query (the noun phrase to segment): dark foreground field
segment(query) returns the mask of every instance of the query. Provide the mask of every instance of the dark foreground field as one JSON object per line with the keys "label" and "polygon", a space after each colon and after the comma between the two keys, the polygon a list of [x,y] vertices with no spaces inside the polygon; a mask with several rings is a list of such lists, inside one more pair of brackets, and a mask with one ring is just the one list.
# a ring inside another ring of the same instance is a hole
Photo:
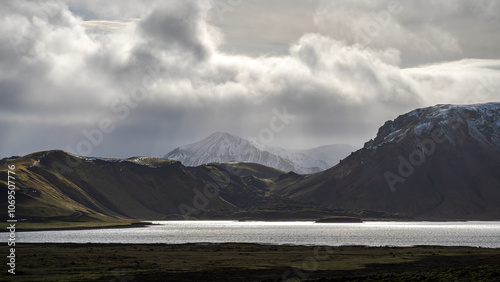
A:
{"label": "dark foreground field", "polygon": [[366,247],[325,247],[303,246],[282,246],[232,243],[227,244],[139,245],[105,244],[17,244],[16,249],[16,275],[6,275],[6,268],[0,280],[17,281],[152,281],[279,281],[283,280],[358,281],[404,281],[413,280],[436,281],[500,281],[500,249],[490,249],[459,247],[419,247],[405,248],[383,247],[378,248]]}

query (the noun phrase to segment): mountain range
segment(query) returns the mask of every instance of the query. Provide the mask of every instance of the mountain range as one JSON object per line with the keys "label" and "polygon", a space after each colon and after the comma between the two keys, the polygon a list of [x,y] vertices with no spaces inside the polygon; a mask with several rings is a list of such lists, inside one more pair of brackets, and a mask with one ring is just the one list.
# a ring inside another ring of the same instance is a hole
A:
{"label": "mountain range", "polygon": [[233,161],[244,162],[253,162],[268,166],[288,172],[291,171],[301,174],[307,174],[319,172],[327,169],[338,163],[340,159],[344,158],[352,152],[356,150],[355,146],[342,144],[324,146],[307,150],[292,150],[275,147],[265,146],[257,144],[237,136],[221,132],[215,132],[209,136],[195,143],[177,148],[168,153],[163,157],[166,159],[179,161],[186,166],[197,166],[217,162],[229,162]]}
{"label": "mountain range", "polygon": [[[136,157],[125,159],[94,158],[77,156],[61,151],[48,151],[0,160],[0,190],[7,196],[8,166],[16,165],[16,213],[25,221],[70,220],[86,218],[124,218],[147,219],[187,218],[278,219],[308,219],[334,215],[355,216],[366,218],[394,218],[436,220],[479,219],[500,219],[500,102],[471,105],[439,105],[415,110],[388,121],[380,127],[376,136],[361,148],[343,159],[336,165],[318,173],[303,175],[250,162],[222,162],[233,155],[245,156],[238,148],[245,148],[244,152],[279,164],[281,160],[269,150],[263,151],[243,139],[223,133],[216,133],[200,144],[175,151],[180,158],[186,151],[201,156],[207,150],[213,150],[225,157],[214,162],[208,157],[197,161],[208,164],[189,163],[185,165],[178,161],[147,157]],[[6,200],[0,203],[0,208],[7,210]],[[197,153],[193,148],[200,148]]]}
{"label": "mountain range", "polygon": [[313,202],[319,205],[346,209],[361,208],[404,214],[413,217],[429,219],[488,218],[500,218],[500,102],[474,105],[440,105],[415,110],[385,123],[379,130],[376,137],[365,144],[363,148],[355,152],[334,167],[310,177],[275,190],[281,196]]}

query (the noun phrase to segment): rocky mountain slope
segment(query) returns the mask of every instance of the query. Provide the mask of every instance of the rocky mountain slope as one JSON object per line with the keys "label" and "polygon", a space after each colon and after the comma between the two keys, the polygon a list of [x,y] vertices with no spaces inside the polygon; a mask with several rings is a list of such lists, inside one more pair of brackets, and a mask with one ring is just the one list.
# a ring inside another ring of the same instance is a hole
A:
{"label": "rocky mountain slope", "polygon": [[487,103],[467,106],[439,105],[415,110],[386,123],[380,128],[376,137],[365,144],[364,148],[352,154],[334,167],[326,171],[278,188],[274,192],[294,199],[312,201],[321,205],[343,208],[361,208],[402,214],[412,217],[430,219],[441,219],[500,218],[500,103]]}
{"label": "rocky mountain slope", "polygon": [[354,151],[355,147],[348,145],[339,145],[325,146],[308,150],[290,150],[274,147],[269,147],[258,145],[240,137],[226,133],[216,132],[204,139],[192,144],[177,148],[165,155],[164,159],[177,160],[186,166],[196,166],[216,162],[228,162],[232,161],[251,162],[257,163],[285,171],[293,171],[297,173],[304,174],[313,173],[325,170],[336,164],[341,159],[347,156],[350,152]]}

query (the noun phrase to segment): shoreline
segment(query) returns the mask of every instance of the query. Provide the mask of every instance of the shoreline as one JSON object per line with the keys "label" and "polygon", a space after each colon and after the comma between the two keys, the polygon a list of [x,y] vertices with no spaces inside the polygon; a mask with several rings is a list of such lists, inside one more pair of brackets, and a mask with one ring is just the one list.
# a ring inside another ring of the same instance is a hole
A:
{"label": "shoreline", "polygon": [[[424,223],[426,222],[435,223],[439,222],[443,223],[464,222],[500,222],[500,219],[483,220],[413,220],[389,219],[385,220],[375,219],[359,219],[359,221],[354,222],[332,221],[330,222],[322,221],[322,219],[295,219],[275,220],[276,219],[267,220],[234,219],[163,219],[161,220],[148,220],[135,222],[128,224],[118,224],[98,226],[68,227],[40,228],[30,228],[24,229],[21,227],[16,227],[16,232],[25,232],[48,231],[62,231],[81,230],[104,229],[127,228],[138,228],[156,225],[154,222],[185,221],[224,221],[247,222],[312,222],[320,224],[339,224],[348,223],[352,224],[370,222],[391,222],[406,223],[420,222]],[[0,233],[7,233],[9,230],[0,229]],[[23,222],[18,222],[21,226]]]}
{"label": "shoreline", "polygon": [[500,247],[469,246],[459,245],[455,246],[437,245],[418,245],[406,246],[384,245],[377,246],[363,245],[335,245],[293,244],[285,243],[287,244],[263,243],[241,242],[199,242],[177,243],[89,243],[91,242],[83,243],[64,242],[60,243],[56,242],[38,242],[34,243],[26,242],[17,242],[15,246],[21,246],[38,245],[42,246],[53,245],[71,247],[81,247],[98,246],[102,247],[133,246],[179,246],[177,247],[186,246],[212,246],[235,245],[261,246],[272,247],[293,247],[322,248],[352,248],[375,249],[402,249],[425,248],[451,248],[449,249],[458,248],[480,249],[489,250],[500,250]]}
{"label": "shoreline", "polygon": [[[314,222],[322,219],[321,218],[305,219],[249,219],[245,218],[239,219],[230,219],[232,218],[224,219],[216,218],[218,219],[211,219],[203,218],[201,219],[171,219],[151,220],[147,220],[152,222],[157,221],[230,221],[253,222]],[[498,219],[388,219],[366,218],[358,218],[364,222],[490,222],[494,221],[500,222],[500,218]]]}
{"label": "shoreline", "polygon": [[[103,226],[98,226],[76,227],[62,227],[33,229],[33,228],[24,229],[22,228],[16,228],[16,232],[26,232],[49,231],[65,231],[82,230],[105,229],[128,228],[137,228],[146,227],[151,225],[155,225],[155,224],[149,221],[144,221],[146,222],[136,222],[129,224],[120,225],[120,224],[115,225]],[[2,230],[0,233],[4,233],[8,232],[8,230]]]}

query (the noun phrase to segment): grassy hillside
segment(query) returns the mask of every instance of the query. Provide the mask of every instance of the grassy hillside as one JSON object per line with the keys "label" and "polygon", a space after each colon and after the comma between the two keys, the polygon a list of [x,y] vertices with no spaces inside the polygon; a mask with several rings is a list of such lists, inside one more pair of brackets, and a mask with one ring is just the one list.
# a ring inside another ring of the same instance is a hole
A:
{"label": "grassy hillside", "polygon": [[247,176],[251,175],[260,178],[266,178],[273,179],[278,177],[285,173],[284,171],[256,163],[246,162],[230,162],[228,163],[213,163],[208,165],[213,166],[219,168],[217,169],[228,171],[235,175],[240,176]]}
{"label": "grassy hillside", "polygon": [[[56,221],[79,222],[85,219],[89,221],[108,221],[113,224],[123,222],[127,219],[162,219],[171,214],[179,214],[178,204],[183,203],[191,204],[195,196],[193,188],[203,189],[205,183],[201,180],[194,177],[178,162],[148,158],[134,158],[125,160],[81,158],[61,151],[50,151],[36,153],[12,160],[0,167],[0,190],[3,196],[7,194],[7,165],[15,165],[16,181],[16,214],[18,219],[23,219],[31,223]],[[208,202],[206,208],[218,209],[229,205],[224,201],[217,197]],[[6,200],[0,204],[2,209],[7,210]],[[7,217],[4,212],[1,217]]]}

